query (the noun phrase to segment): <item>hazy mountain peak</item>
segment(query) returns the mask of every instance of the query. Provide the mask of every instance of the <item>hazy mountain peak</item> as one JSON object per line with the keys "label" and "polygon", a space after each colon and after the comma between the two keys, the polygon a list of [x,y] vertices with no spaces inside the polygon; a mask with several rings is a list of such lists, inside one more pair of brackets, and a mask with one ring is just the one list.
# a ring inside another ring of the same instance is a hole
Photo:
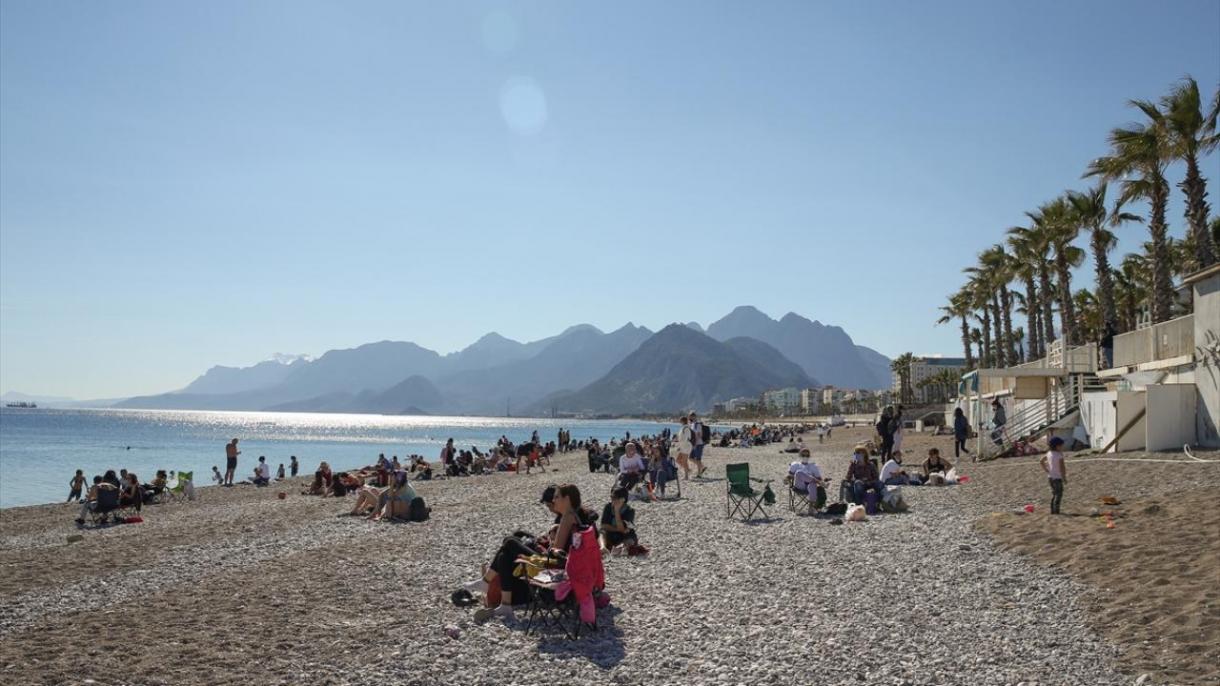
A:
{"label": "hazy mountain peak", "polygon": [[585,331],[600,334],[604,333],[597,327],[589,324],[579,324],[568,327],[559,336],[565,336],[571,334]]}
{"label": "hazy mountain peak", "polygon": [[269,361],[284,365],[290,365],[301,360],[307,362],[312,361],[312,356],[305,354],[289,354],[276,352],[272,354]]}
{"label": "hazy mountain peak", "polygon": [[694,321],[690,321],[684,325],[693,330],[697,331],[701,333],[705,333],[704,329],[699,323]]}
{"label": "hazy mountain peak", "polygon": [[502,343],[519,344],[519,342],[504,336],[494,331],[486,334],[481,337],[472,344],[473,345],[492,343]]}

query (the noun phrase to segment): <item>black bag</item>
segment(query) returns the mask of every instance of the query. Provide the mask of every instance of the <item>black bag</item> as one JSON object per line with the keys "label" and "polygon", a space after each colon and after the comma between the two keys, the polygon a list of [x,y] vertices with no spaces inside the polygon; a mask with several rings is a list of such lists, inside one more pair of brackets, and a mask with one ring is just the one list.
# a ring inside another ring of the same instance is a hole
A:
{"label": "black bag", "polygon": [[426,507],[426,503],[422,497],[416,497],[409,503],[408,516],[409,521],[418,522],[426,521],[429,517],[429,508]]}
{"label": "black bag", "polygon": [[847,503],[839,502],[828,505],[825,510],[825,513],[829,515],[842,515],[846,513],[847,507]]}
{"label": "black bag", "polygon": [[701,424],[701,440],[703,444],[708,444],[711,440],[711,430],[709,425],[705,424]]}

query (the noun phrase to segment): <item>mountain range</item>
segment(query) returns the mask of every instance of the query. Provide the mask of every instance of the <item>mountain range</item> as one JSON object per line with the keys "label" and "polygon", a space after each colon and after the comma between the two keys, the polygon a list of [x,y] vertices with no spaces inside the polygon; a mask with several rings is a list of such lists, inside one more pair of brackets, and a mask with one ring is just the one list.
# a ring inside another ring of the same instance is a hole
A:
{"label": "mountain range", "polygon": [[883,388],[889,386],[889,359],[871,349],[856,345],[842,328],[822,324],[791,313],[776,321],[753,307],[742,306],[705,328],[694,322],[671,325],[656,333],[630,323],[608,333],[586,323],[526,344],[491,332],[460,351],[443,355],[410,342],[383,341],[327,352],[314,360],[301,356],[283,356],[248,367],[213,367],[179,391],[124,399],[113,406],[126,408],[346,412],[397,414],[548,414],[553,410],[606,413],[659,412],[688,408],[703,409],[728,398],[754,395],[769,388],[829,384],[852,388]]}

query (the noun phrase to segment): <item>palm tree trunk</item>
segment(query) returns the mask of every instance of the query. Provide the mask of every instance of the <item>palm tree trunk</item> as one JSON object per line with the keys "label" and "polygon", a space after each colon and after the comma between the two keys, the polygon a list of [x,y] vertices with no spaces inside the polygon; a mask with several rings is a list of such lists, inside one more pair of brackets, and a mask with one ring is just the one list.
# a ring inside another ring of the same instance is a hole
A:
{"label": "palm tree trunk", "polygon": [[970,341],[969,324],[967,319],[964,315],[960,318],[962,342],[964,348],[966,364],[966,369],[971,370],[975,368]]}
{"label": "palm tree trunk", "polygon": [[1095,277],[1098,291],[1099,305],[1101,310],[1102,332],[1108,329],[1116,330],[1116,311],[1113,278],[1108,260],[1107,249],[1102,231],[1094,230],[1091,239],[1095,269]]}
{"label": "palm tree trunk", "polygon": [[1059,300],[1061,328],[1063,334],[1065,349],[1076,344],[1075,335],[1075,310],[1071,290],[1071,280],[1070,271],[1066,256],[1061,248],[1057,246],[1055,260],[1059,286],[1057,295]]}
{"label": "palm tree trunk", "polygon": [[992,320],[994,340],[994,353],[995,367],[1004,367],[1007,365],[1002,327],[1002,317],[998,292],[993,292],[991,301],[992,313],[993,313]]}
{"label": "palm tree trunk", "polygon": [[984,301],[982,309],[983,317],[982,315],[981,327],[983,352],[981,356],[983,367],[991,367],[995,366],[991,345],[990,320],[990,313],[988,305]]}
{"label": "palm tree trunk", "polygon": [[1206,183],[1199,171],[1197,156],[1192,153],[1184,157],[1187,164],[1186,174],[1179,186],[1188,198],[1185,214],[1195,246],[1195,270],[1201,270],[1216,262],[1216,247],[1213,243],[1208,227],[1209,209],[1206,199]]}
{"label": "palm tree trunk", "polygon": [[1041,338],[1042,347],[1041,356],[1045,356],[1051,343],[1056,340],[1054,325],[1052,302],[1053,292],[1049,266],[1044,263],[1039,266],[1039,301],[1041,308],[1041,320],[1043,331]]}
{"label": "palm tree trunk", "polygon": [[1032,274],[1027,273],[1024,279],[1026,292],[1026,309],[1028,337],[1027,352],[1027,359],[1035,359],[1041,356],[1040,352],[1039,311],[1036,298],[1037,294]]}
{"label": "palm tree trunk", "polygon": [[1168,199],[1168,187],[1166,182],[1162,179],[1155,182],[1150,203],[1149,229],[1152,246],[1153,280],[1152,315],[1153,323],[1159,323],[1167,320],[1171,317],[1173,294],[1171,279],[1171,260],[1168,249],[1166,216]]}
{"label": "palm tree trunk", "polygon": [[1001,284],[1000,289],[1000,301],[1002,306],[1003,326],[1005,337],[1005,349],[1008,365],[1014,365],[1020,362],[1015,345],[1015,339],[1013,331],[1011,314],[1012,306],[1012,296],[1008,288],[1007,284]]}

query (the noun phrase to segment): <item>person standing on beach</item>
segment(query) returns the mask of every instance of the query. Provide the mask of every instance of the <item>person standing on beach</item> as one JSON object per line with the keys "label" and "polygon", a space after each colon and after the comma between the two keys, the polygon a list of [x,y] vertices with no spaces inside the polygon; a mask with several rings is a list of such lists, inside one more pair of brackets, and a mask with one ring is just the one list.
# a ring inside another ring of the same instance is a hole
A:
{"label": "person standing on beach", "polygon": [[70,488],[70,493],[66,502],[80,501],[84,487],[87,481],[83,474],[83,470],[78,469],[69,484]]}
{"label": "person standing on beach", "polygon": [[1047,474],[1052,494],[1050,509],[1052,515],[1060,514],[1060,508],[1063,495],[1063,488],[1066,481],[1066,468],[1065,459],[1061,449],[1064,443],[1063,439],[1057,436],[1049,440],[1049,452],[1041,459],[1041,466]]}
{"label": "person standing on beach", "polygon": [[238,456],[241,452],[237,449],[238,439],[234,437],[230,443],[226,445],[226,470],[224,480],[224,486],[232,486],[234,476],[237,466]]}
{"label": "person standing on beach", "polygon": [[299,468],[299,464],[295,455],[290,456],[290,457],[290,473],[291,477],[296,477],[298,473]]}
{"label": "person standing on beach", "polygon": [[966,447],[966,442],[969,436],[969,423],[961,407],[957,407],[954,412],[953,428],[954,440],[955,458],[960,457],[961,452],[970,453]]}
{"label": "person standing on beach", "polygon": [[696,467],[696,478],[700,478],[706,470],[702,463],[704,449],[703,430],[703,423],[698,420],[696,413],[692,411],[689,416],[689,422],[692,434],[693,443],[691,454],[691,458],[694,462]]}
{"label": "person standing on beach", "polygon": [[689,474],[690,470],[689,459],[693,449],[694,444],[693,437],[693,431],[689,423],[689,418],[685,416],[680,418],[681,426],[675,445],[677,454],[676,461],[683,471],[683,480],[689,479]]}

